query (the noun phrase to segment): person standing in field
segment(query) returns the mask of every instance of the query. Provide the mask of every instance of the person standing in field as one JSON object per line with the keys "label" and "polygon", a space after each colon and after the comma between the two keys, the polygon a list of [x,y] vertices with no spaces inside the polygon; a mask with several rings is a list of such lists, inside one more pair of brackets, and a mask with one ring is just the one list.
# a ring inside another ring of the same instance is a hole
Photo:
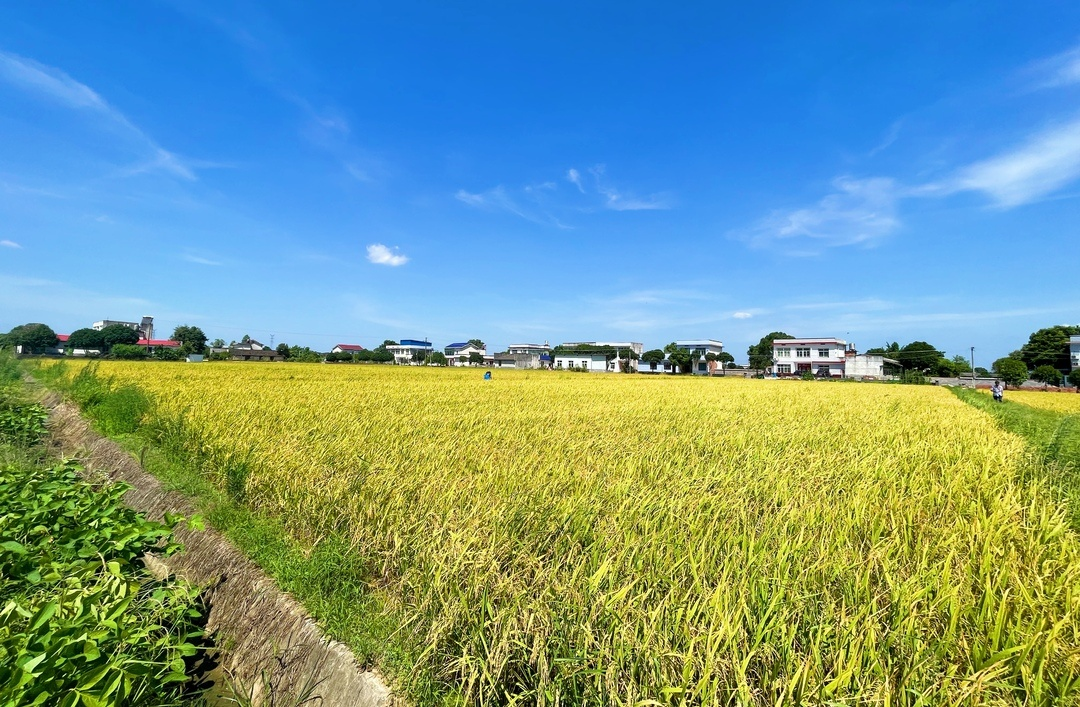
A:
{"label": "person standing in field", "polygon": [[1003,402],[1004,387],[999,380],[995,380],[994,384],[991,389],[993,395],[993,399],[997,402]]}

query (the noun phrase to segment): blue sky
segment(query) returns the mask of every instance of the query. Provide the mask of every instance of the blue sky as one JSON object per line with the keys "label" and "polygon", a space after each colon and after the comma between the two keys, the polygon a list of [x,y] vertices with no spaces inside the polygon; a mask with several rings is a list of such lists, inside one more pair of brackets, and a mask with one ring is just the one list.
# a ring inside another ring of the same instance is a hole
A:
{"label": "blue sky", "polygon": [[742,362],[748,345],[770,331],[847,338],[861,348],[920,338],[985,364],[1019,346],[1037,327],[1080,322],[1080,277],[1075,276],[1080,187],[1080,4],[1068,2],[875,2],[770,4],[546,3],[313,3],[139,2],[6,2],[0,10],[0,331],[31,320],[68,332],[102,318],[155,317],[160,334],[186,322],[227,341],[249,335],[327,350],[336,343],[378,344],[385,338],[428,338],[438,345],[479,336],[499,351],[511,342],[628,338],[656,348],[676,338],[718,338]]}

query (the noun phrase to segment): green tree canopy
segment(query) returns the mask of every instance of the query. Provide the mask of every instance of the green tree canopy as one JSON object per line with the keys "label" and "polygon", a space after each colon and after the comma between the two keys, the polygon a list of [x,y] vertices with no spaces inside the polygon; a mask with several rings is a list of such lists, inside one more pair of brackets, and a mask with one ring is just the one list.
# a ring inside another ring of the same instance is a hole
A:
{"label": "green tree canopy", "polygon": [[290,347],[285,342],[281,342],[276,346],[275,351],[280,354],[285,360],[289,360],[290,356]]}
{"label": "green tree canopy", "polygon": [[438,351],[434,351],[428,356],[427,363],[431,365],[438,365],[443,366],[447,365],[447,359],[444,353]]}
{"label": "green tree canopy", "polygon": [[67,343],[69,348],[76,349],[103,349],[105,346],[104,338],[101,331],[95,330],[91,328],[82,328],[71,332]]}
{"label": "green tree canopy", "polygon": [[486,349],[486,344],[481,340],[477,338],[468,339],[468,343],[478,348]]}
{"label": "green tree canopy", "polygon": [[181,344],[180,350],[183,355],[202,353],[206,347],[207,337],[199,327],[186,325],[182,325],[175,328],[172,335],[172,340],[180,342]]}
{"label": "green tree canopy", "polygon": [[925,370],[934,368],[941,356],[936,347],[924,341],[914,341],[902,347],[894,356],[899,361],[904,368],[909,369]]}
{"label": "green tree canopy", "polygon": [[133,345],[137,344],[140,338],[139,333],[133,329],[119,324],[114,324],[105,327],[100,331],[105,347],[110,350],[118,344]]}
{"label": "green tree canopy", "polygon": [[1031,374],[1031,379],[1050,385],[1060,385],[1062,378],[1061,372],[1051,365],[1044,364],[1037,367]]}
{"label": "green tree canopy", "polygon": [[748,348],[749,368],[760,371],[764,371],[771,367],[773,363],[773,342],[777,339],[788,339],[795,338],[785,332],[776,331],[770,333],[765,336],[756,344],[752,345]]}
{"label": "green tree canopy", "polygon": [[1019,352],[1019,356],[1031,370],[1043,365],[1049,365],[1060,371],[1070,370],[1069,347],[1069,337],[1073,335],[1080,335],[1080,326],[1057,325],[1041,329],[1031,334],[1027,343],[1022,346]]}
{"label": "green tree canopy", "polygon": [[472,364],[482,364],[484,361],[484,356],[478,352],[474,351],[469,354],[467,361]]}
{"label": "green tree canopy", "polygon": [[13,328],[7,335],[7,345],[14,346],[22,346],[25,353],[39,353],[46,349],[57,346],[59,340],[54,330],[42,323],[27,323]]}
{"label": "green tree canopy", "polygon": [[677,346],[674,341],[663,347],[668,359],[677,372],[686,373],[690,372],[692,361],[692,357],[690,352]]}
{"label": "green tree canopy", "polygon": [[872,348],[865,351],[866,354],[875,355],[884,355],[894,359],[896,354],[900,352],[901,348],[898,342],[886,342],[885,346]]}
{"label": "green tree canopy", "polygon": [[994,367],[996,372],[1007,384],[1017,386],[1023,383],[1028,377],[1028,370],[1026,365],[1022,360],[1006,357],[995,362]]}
{"label": "green tree canopy", "polygon": [[1076,368],[1069,373],[1068,378],[1069,383],[1075,387],[1080,388],[1080,368]]}

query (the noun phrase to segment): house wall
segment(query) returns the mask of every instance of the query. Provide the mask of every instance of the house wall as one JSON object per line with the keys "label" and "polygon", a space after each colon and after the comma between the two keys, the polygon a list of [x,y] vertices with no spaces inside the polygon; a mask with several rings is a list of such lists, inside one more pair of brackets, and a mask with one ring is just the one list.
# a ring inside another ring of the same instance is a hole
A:
{"label": "house wall", "polygon": [[884,378],[884,365],[883,356],[877,355],[865,355],[848,356],[845,366],[845,377],[858,379],[867,378],[871,378],[880,379]]}
{"label": "house wall", "polygon": [[577,354],[569,354],[565,355],[559,355],[554,358],[556,370],[561,369],[566,370],[572,368],[578,369],[585,368],[591,372],[606,372],[608,369],[608,363],[605,356],[596,356]]}
{"label": "house wall", "polygon": [[1080,368],[1080,336],[1070,336],[1070,355],[1071,369],[1075,369]]}

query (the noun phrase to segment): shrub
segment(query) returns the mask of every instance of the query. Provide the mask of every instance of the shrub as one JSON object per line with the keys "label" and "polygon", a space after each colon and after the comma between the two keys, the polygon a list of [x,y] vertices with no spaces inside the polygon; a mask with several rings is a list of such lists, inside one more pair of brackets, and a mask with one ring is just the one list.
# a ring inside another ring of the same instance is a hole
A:
{"label": "shrub", "polygon": [[146,351],[143,347],[133,344],[117,344],[112,347],[110,351],[113,358],[124,360],[135,360],[148,358]]}
{"label": "shrub", "polygon": [[1050,385],[1057,385],[1061,383],[1062,379],[1062,375],[1055,367],[1048,365],[1040,365],[1033,371],[1031,379]]}

